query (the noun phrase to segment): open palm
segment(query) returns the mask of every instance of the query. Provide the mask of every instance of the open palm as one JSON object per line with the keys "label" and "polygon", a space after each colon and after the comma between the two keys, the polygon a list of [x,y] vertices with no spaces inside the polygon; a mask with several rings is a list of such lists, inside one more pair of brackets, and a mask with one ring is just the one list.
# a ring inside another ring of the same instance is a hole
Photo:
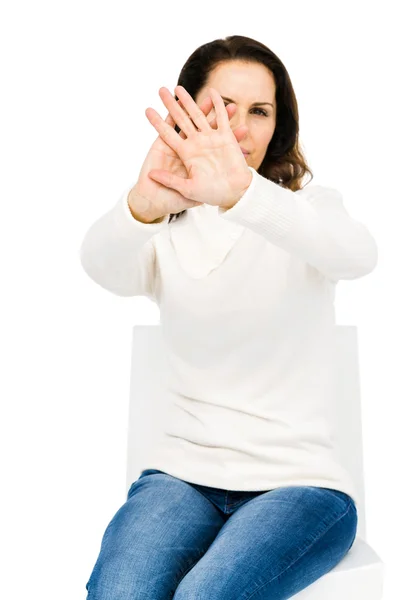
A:
{"label": "open palm", "polygon": [[197,202],[223,206],[231,202],[233,198],[239,197],[250,183],[252,175],[238,143],[244,136],[247,130],[246,126],[239,127],[235,132],[232,131],[222,98],[214,88],[210,88],[211,104],[216,108],[216,128],[212,127],[206,118],[203,111],[199,108],[190,95],[182,86],[177,86],[176,90],[187,114],[166,88],[161,88],[159,93],[174,120],[185,134],[186,140],[173,129],[170,123],[164,122],[155,110],[151,108],[146,109],[146,116],[159,133],[159,135],[175,154],[179,156],[187,172],[182,177],[171,169],[153,168],[149,173],[149,177],[169,188],[175,190],[188,199]]}
{"label": "open palm", "polygon": [[[151,147],[140,170],[139,177],[135,187],[141,196],[150,200],[152,205],[158,208],[156,212],[162,215],[167,214],[174,214],[201,204],[193,199],[188,199],[176,190],[169,188],[149,177],[149,172],[156,170],[160,170],[165,171],[181,178],[187,178],[188,174],[187,170],[178,153],[165,142],[163,138],[159,135],[154,142]],[[212,99],[208,96],[201,104],[199,108],[203,113],[206,118],[209,115],[213,107]],[[232,117],[236,110],[236,105],[232,103],[226,106],[226,111],[228,119]],[[169,112],[164,122],[174,130],[175,122]],[[179,134],[175,132],[182,140],[187,137],[182,129]],[[216,127],[216,119],[214,118],[209,123],[212,128]],[[182,107],[179,100],[177,102]]]}

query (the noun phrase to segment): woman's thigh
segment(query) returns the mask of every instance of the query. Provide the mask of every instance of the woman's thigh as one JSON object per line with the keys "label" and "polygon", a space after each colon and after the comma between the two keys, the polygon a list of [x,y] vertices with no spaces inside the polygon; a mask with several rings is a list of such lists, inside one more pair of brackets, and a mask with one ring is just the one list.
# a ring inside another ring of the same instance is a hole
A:
{"label": "woman's thigh", "polygon": [[149,468],[130,487],[126,501],[116,513],[108,525],[103,535],[100,552],[86,586],[88,600],[133,600],[145,598],[165,600],[172,598],[176,588],[182,578],[207,550],[226,520],[214,505],[198,491],[186,482],[165,473]]}
{"label": "woman's thigh", "polygon": [[309,486],[291,486],[270,490],[250,500],[235,511],[221,529],[205,554],[180,582],[174,596],[174,600],[204,600],[214,598],[221,600],[286,600],[315,581],[339,563],[353,544],[357,527],[357,512],[353,500],[342,492],[325,488]]}

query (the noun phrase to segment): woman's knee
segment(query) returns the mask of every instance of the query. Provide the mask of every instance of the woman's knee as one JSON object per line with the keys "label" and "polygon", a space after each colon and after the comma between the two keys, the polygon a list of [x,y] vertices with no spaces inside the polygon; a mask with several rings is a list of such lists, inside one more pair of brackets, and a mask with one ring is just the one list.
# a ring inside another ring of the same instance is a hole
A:
{"label": "woman's knee", "polygon": [[194,565],[205,552],[218,533],[224,522],[216,507],[199,492],[185,482],[165,474],[152,472],[140,477],[134,482],[129,490],[127,499],[111,520],[103,535],[100,552],[86,587],[89,593],[88,600],[98,600],[113,598],[120,600],[132,600],[143,597],[166,598],[178,584],[183,574]]}

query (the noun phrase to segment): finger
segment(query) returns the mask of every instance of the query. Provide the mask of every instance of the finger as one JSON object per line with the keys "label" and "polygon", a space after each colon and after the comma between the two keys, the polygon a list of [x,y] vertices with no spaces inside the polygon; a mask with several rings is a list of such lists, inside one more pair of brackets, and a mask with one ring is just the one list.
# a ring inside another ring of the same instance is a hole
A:
{"label": "finger", "polygon": [[[229,103],[231,104],[226,105],[226,110],[228,117],[229,121],[232,118],[236,111],[237,106],[233,103]],[[217,122],[216,118],[212,118],[214,119],[210,122],[210,126],[214,129],[217,129]]]}
{"label": "finger", "polygon": [[213,108],[213,105],[212,100],[210,96],[207,96],[202,102],[200,105],[200,107],[203,112],[207,117]]}
{"label": "finger", "polygon": [[[181,128],[179,134],[183,139],[187,139],[187,135],[185,133]],[[182,109],[183,110],[185,110],[182,104],[178,98],[178,97],[175,96],[175,98],[177,102]]]}
{"label": "finger", "polygon": [[177,85],[175,88],[175,92],[178,97],[181,101],[194,125],[201,131],[209,131],[209,124],[203,112],[200,108],[196,103],[192,97],[183,86]]}
{"label": "finger", "polygon": [[172,127],[176,126],[175,125],[175,123],[172,118],[172,117],[169,112],[168,112],[167,116],[165,120],[166,123]]}
{"label": "finger", "polygon": [[162,119],[156,110],[151,107],[149,107],[145,110],[145,114],[149,121],[154,127],[158,132],[161,138],[179,155],[182,147],[182,139],[174,129],[173,127],[169,125],[166,121]]}
{"label": "finger", "polygon": [[186,135],[192,134],[198,132],[188,113],[184,111],[166,87],[161,87],[159,90],[159,95],[164,104],[171,114],[174,120],[181,130],[183,130]]}
{"label": "finger", "polygon": [[[165,122],[173,128],[175,128],[176,124],[173,119],[169,112],[166,117]],[[186,139],[186,136],[182,130],[177,134],[184,139]]]}
{"label": "finger", "polygon": [[217,125],[217,129],[226,130],[230,125],[226,113],[226,109],[223,100],[218,92],[214,88],[210,87],[209,89],[211,98],[212,98],[213,104],[215,108]]}
{"label": "finger", "polygon": [[245,125],[243,125],[239,127],[233,132],[235,136],[235,137],[240,144],[241,141],[245,136],[248,131],[248,127]]}
{"label": "finger", "polygon": [[[170,114],[169,112],[168,114],[170,117],[168,124],[169,124],[173,127],[175,127],[177,125]],[[185,133],[181,128],[178,134],[182,139],[186,139],[187,137]],[[180,100],[176,97],[175,98],[176,100],[182,109],[183,111],[184,109],[184,108]]]}
{"label": "finger", "polygon": [[188,179],[180,177],[168,171],[158,169],[154,169],[148,172],[148,176],[161,184],[178,192],[188,200],[194,200],[191,196],[191,190],[192,182]]}
{"label": "finger", "polygon": [[[211,97],[207,96],[200,105],[200,108],[208,118],[211,112],[214,107]],[[236,112],[237,107],[235,103],[229,103],[226,107],[227,112],[229,121]],[[215,117],[211,117],[213,119],[209,120],[209,124],[213,129],[217,129],[217,122]]]}
{"label": "finger", "polygon": [[[208,116],[211,111],[213,107],[213,104],[211,99],[210,96],[209,96],[204,99],[200,105],[200,109],[201,109],[205,116]],[[176,95],[175,98],[181,108],[186,112],[186,110],[181,101]],[[187,138],[186,134],[181,130],[179,135],[180,135],[185,139]],[[214,124],[214,129],[216,123],[215,119],[213,120]],[[190,118],[189,114],[188,117]]]}
{"label": "finger", "polygon": [[[207,96],[200,104],[200,108],[207,117],[214,107],[211,97]],[[237,108],[236,104],[232,103],[226,104],[226,109],[229,121],[235,113]],[[216,118],[212,118],[209,124],[211,128],[216,129],[217,127],[217,123]],[[167,118],[167,120],[169,116],[168,124],[175,128],[175,124],[176,125],[169,112]],[[181,101],[176,97],[175,98],[182,110],[186,110],[185,109]],[[184,139],[188,138],[184,132],[185,131],[180,130],[179,135]]]}

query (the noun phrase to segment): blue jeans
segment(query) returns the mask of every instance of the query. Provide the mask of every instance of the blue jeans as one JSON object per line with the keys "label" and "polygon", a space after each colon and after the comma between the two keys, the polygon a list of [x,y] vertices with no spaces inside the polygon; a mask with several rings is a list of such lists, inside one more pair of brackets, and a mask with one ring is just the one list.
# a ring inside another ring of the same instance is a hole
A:
{"label": "blue jeans", "polygon": [[357,527],[357,511],[353,499],[342,491],[313,486],[292,486],[263,491],[231,491],[190,483],[155,469],[146,469],[130,487],[126,501],[110,521],[103,536],[99,555],[86,586],[88,600],[224,600],[283,600],[291,597],[329,571],[342,560],[353,544]]}

